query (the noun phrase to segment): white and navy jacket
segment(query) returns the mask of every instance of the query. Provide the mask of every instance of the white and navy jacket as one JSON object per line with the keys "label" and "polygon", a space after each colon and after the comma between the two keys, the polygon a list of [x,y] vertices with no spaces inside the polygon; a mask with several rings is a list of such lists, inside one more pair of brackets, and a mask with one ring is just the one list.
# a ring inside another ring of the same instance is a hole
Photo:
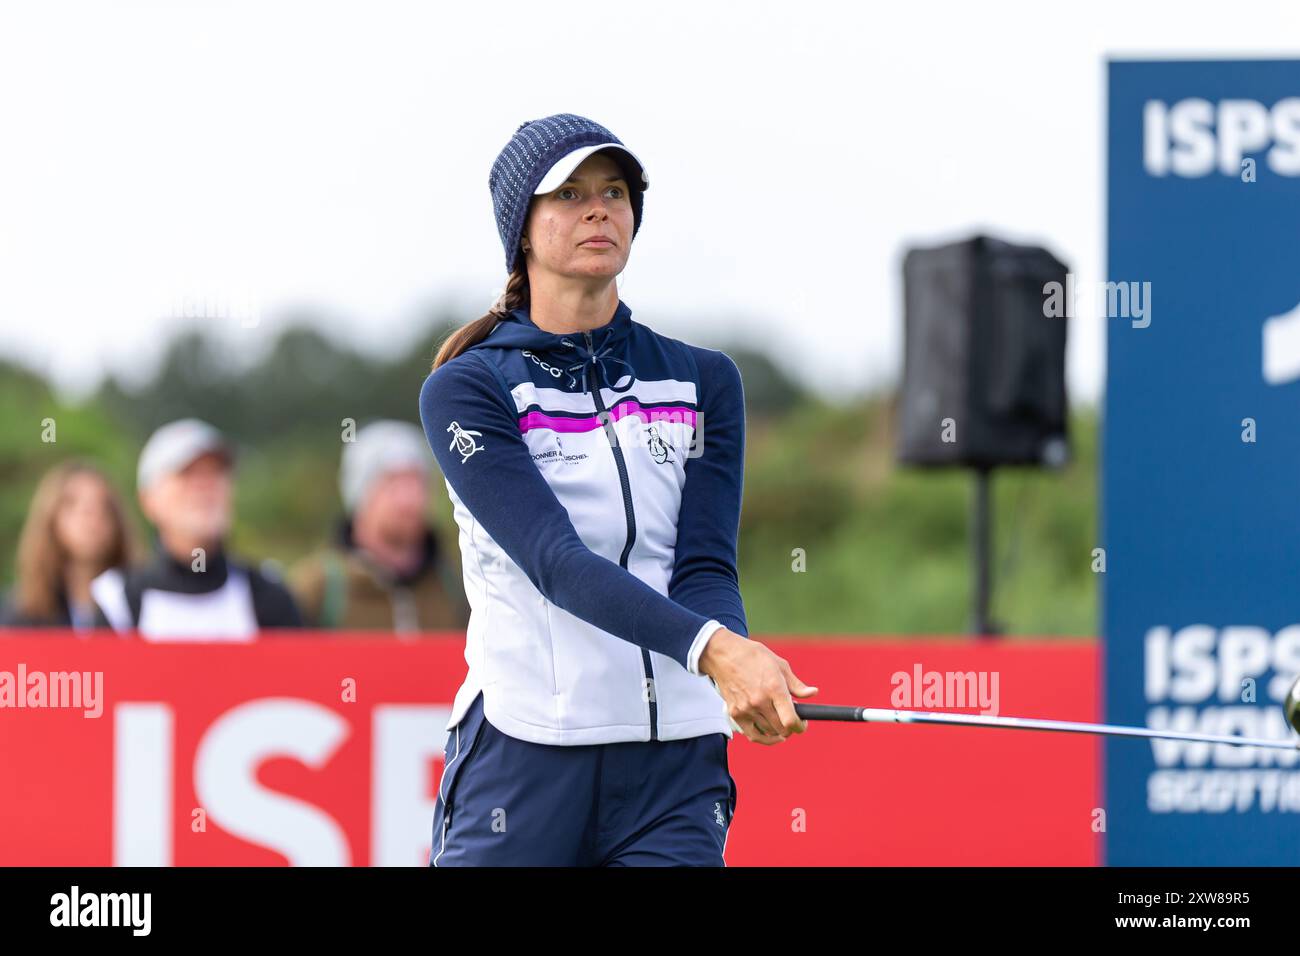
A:
{"label": "white and navy jacket", "polygon": [[741,504],[745,422],[741,375],[727,354],[670,339],[635,321],[621,300],[610,323],[588,332],[554,334],[537,328],[524,308],[506,315],[485,339],[428,375],[420,395],[421,422],[446,480],[459,532],[466,593],[471,606],[465,655],[470,670],[456,697],[448,728],[456,726],[481,690],[487,719],[503,733],[533,742],[564,745],[679,739],[732,730],[724,702],[711,681],[698,673],[699,652],[719,626],[749,635],[736,570],[736,542]]}

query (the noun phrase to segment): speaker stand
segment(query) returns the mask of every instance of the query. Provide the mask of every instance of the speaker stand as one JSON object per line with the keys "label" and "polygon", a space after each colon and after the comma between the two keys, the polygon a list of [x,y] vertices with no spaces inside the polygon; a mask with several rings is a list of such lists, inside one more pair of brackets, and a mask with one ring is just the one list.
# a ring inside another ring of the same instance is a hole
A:
{"label": "speaker stand", "polygon": [[992,529],[990,495],[992,468],[988,466],[976,466],[971,516],[972,530],[972,559],[974,574],[973,602],[970,632],[981,639],[992,638],[1001,633],[1001,629],[990,617],[990,610],[992,583]]}

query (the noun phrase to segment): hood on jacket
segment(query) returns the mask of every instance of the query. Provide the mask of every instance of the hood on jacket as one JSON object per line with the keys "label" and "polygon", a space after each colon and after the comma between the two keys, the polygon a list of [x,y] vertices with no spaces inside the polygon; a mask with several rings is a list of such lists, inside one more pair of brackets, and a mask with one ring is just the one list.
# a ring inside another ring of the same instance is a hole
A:
{"label": "hood on jacket", "polygon": [[[582,392],[588,390],[587,370],[599,366],[601,373],[599,380],[616,392],[627,391],[635,380],[635,371],[626,359],[628,339],[631,328],[631,310],[620,299],[611,322],[590,331],[592,346],[588,351],[584,332],[552,333],[539,328],[531,320],[529,307],[517,308],[501,318],[488,336],[469,348],[525,349],[562,370],[567,377],[565,386],[571,389],[580,384]],[[617,363],[623,370],[611,369],[606,363]],[[620,387],[617,383],[625,377],[627,382]]]}

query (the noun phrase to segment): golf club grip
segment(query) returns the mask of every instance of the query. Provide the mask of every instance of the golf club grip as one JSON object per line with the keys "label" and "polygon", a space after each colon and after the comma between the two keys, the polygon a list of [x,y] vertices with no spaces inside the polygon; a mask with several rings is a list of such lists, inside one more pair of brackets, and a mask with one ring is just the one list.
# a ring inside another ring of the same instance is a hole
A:
{"label": "golf club grip", "polygon": [[849,706],[798,703],[794,704],[797,715],[801,718],[807,720],[858,721],[862,720],[862,708]]}

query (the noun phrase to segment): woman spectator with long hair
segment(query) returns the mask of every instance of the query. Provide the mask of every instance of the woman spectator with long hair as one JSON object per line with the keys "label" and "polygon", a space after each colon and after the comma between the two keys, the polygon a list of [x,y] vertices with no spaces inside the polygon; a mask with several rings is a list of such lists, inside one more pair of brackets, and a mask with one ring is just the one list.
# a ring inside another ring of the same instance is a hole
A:
{"label": "woman spectator with long hair", "polygon": [[93,628],[95,607],[90,594],[90,582],[105,569],[127,566],[135,554],[135,539],[121,498],[101,469],[86,460],[70,460],[50,469],[37,485],[19,540],[15,585],[0,612],[0,625],[12,627],[70,627],[79,630]]}

